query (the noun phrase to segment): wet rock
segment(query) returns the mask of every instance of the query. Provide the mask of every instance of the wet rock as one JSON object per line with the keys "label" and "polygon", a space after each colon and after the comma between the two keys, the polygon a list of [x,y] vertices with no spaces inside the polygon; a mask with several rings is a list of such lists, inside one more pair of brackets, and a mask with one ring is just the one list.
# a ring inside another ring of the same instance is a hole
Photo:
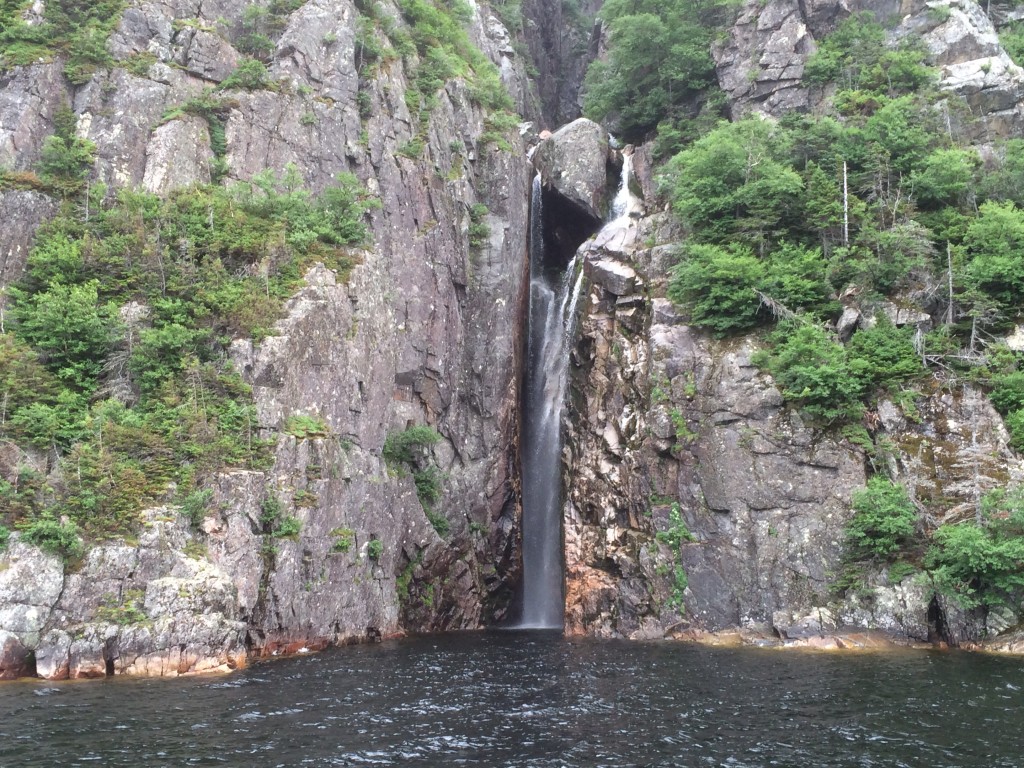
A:
{"label": "wet rock", "polygon": [[5,552],[0,555],[0,562],[3,566],[0,570],[0,628],[19,637],[24,645],[30,649],[35,647],[43,630],[50,618],[51,611],[63,589],[63,565],[60,559],[12,537],[12,541]]}

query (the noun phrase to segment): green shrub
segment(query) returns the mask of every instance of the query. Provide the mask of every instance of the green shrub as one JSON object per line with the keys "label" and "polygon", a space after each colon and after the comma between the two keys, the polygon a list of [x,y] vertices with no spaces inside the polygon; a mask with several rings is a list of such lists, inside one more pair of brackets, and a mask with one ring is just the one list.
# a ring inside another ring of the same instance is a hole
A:
{"label": "green shrub", "polygon": [[84,548],[79,536],[78,527],[72,522],[61,522],[51,516],[46,516],[19,524],[21,540],[34,545],[46,552],[60,557],[66,561],[81,557],[84,552]]}
{"label": "green shrub", "polygon": [[41,150],[39,163],[37,167],[42,181],[65,197],[73,195],[81,191],[94,162],[96,146],[91,142],[76,136],[77,115],[66,105],[59,108],[54,115],[55,134],[45,139]]}
{"label": "green shrub", "polygon": [[97,609],[95,616],[96,620],[124,626],[144,623],[150,619],[143,609],[144,599],[144,591],[131,589],[125,591],[120,600],[114,595],[110,594],[104,595],[101,599],[101,604]]}
{"label": "green shrub", "polygon": [[846,527],[846,554],[848,559],[855,561],[877,558],[890,558],[906,546],[914,536],[917,514],[905,488],[878,475],[868,479],[867,487],[853,492],[852,504],[855,514]]}
{"label": "green shrub", "polygon": [[1024,213],[1011,202],[1002,203],[986,202],[980,206],[978,217],[968,226],[964,241],[964,247],[969,259],[966,277],[969,284],[995,300],[999,306],[1015,317],[1019,312],[1019,308],[1024,299]]}
{"label": "green shrub", "polygon": [[367,545],[367,556],[370,560],[375,562],[379,560],[383,553],[383,543],[381,540],[374,538],[369,541]]}
{"label": "green shrub", "polygon": [[269,78],[267,67],[261,61],[251,58],[243,58],[236,68],[217,86],[217,90],[229,90],[233,89],[253,91],[253,90],[272,89],[275,85]]}
{"label": "green shrub", "polygon": [[783,241],[770,254],[761,287],[763,292],[789,309],[795,311],[805,311],[821,318],[828,318],[839,313],[840,305],[833,297],[833,292],[827,278],[827,262],[820,248],[810,248]]}
{"label": "green shrub", "polygon": [[330,430],[321,416],[302,414],[294,414],[287,419],[283,428],[284,432],[300,439],[324,438],[330,435]]}
{"label": "green shrub", "polygon": [[987,495],[982,501],[982,520],[943,525],[933,534],[931,547],[926,554],[925,563],[940,591],[953,597],[964,607],[1005,604],[1018,605],[1024,590],[1024,521],[1024,496],[1019,488],[1008,492],[1001,490]]}
{"label": "green shrub", "polygon": [[487,206],[480,204],[473,204],[469,210],[470,223],[468,230],[469,243],[471,249],[479,249],[486,243],[490,233],[490,229],[486,221],[486,217],[489,212]]}
{"label": "green shrub", "polygon": [[713,37],[732,21],[735,4],[719,0],[697,4],[688,0],[637,0],[633,2],[606,2],[598,13],[608,28],[608,57],[597,60],[588,68],[584,90],[584,113],[599,122],[611,118],[617,122],[617,131],[628,141],[640,141],[661,122],[687,113],[701,91],[715,83],[715,72],[710,50]]}
{"label": "green shrub", "polygon": [[912,340],[913,332],[910,327],[896,328],[886,314],[879,314],[872,328],[857,330],[846,347],[850,370],[858,381],[863,392],[869,393],[875,388],[891,388],[912,378],[920,376],[925,372]]}
{"label": "green shrub", "polygon": [[695,325],[709,328],[720,336],[749,329],[757,325],[761,316],[761,305],[755,290],[765,282],[765,267],[749,249],[738,245],[727,248],[715,245],[688,244],[685,248],[682,259],[672,270],[667,292],[671,301],[689,310],[691,322]]}
{"label": "green shrub", "polygon": [[349,552],[355,543],[355,532],[352,528],[340,527],[330,530],[329,535],[333,538],[332,551],[337,552]]}
{"label": "green shrub", "polygon": [[423,425],[416,425],[397,433],[392,433],[387,436],[381,453],[390,468],[399,469],[404,465],[414,464],[423,458],[427,449],[441,440],[440,434],[431,427]]}
{"label": "green shrub", "polygon": [[678,503],[673,502],[669,512],[669,526],[667,530],[657,532],[655,536],[656,540],[669,546],[675,551],[679,549],[683,543],[695,541],[695,538],[682,518],[681,509]]}
{"label": "green shrub", "polygon": [[446,538],[450,531],[450,524],[447,518],[442,513],[427,509],[426,515],[433,528],[441,538]]}
{"label": "green shrub", "polygon": [[414,470],[412,474],[417,493],[417,497],[426,510],[439,500],[441,493],[441,482],[442,476],[437,467],[431,465],[422,469]]}
{"label": "green shrub", "polygon": [[82,85],[99,69],[111,66],[113,61],[106,48],[107,40],[118,24],[125,5],[124,0],[97,0],[91,3],[80,0],[49,0],[44,6],[42,23],[29,25],[24,22],[21,13],[26,4],[15,0],[5,0],[0,8],[0,69],[50,60],[58,56],[65,56],[64,74],[73,85]]}
{"label": "green shrub", "polygon": [[[309,195],[294,167],[281,174],[264,173],[245,184],[177,190],[165,199],[124,189],[105,203],[101,194],[94,200],[87,220],[70,207],[40,230],[22,279],[8,288],[8,334],[0,334],[0,393],[6,408],[0,424],[0,437],[21,441],[58,454],[66,479],[53,490],[53,500],[89,536],[132,531],[141,505],[161,501],[168,483],[192,490],[205,478],[229,465],[257,469],[267,463],[268,442],[260,438],[250,389],[231,368],[224,349],[234,336],[258,338],[272,328],[284,299],[294,291],[303,269],[315,259],[345,270],[355,261],[347,247],[365,240],[364,211],[372,204],[348,175],[318,197]],[[16,492],[11,500],[21,517],[37,515],[39,495]],[[121,323],[119,308],[133,301],[145,306],[146,314]],[[292,430],[307,436],[322,433],[323,424],[299,423]],[[73,131],[74,115],[61,113],[57,119],[59,133]]]}
{"label": "green shrub", "polygon": [[852,420],[859,416],[862,407],[859,401],[863,391],[862,384],[854,374],[842,346],[821,327],[805,320],[798,319],[780,323],[777,329],[768,337],[769,349],[760,351],[753,358],[754,364],[767,370],[772,376],[786,400],[795,404],[815,420],[830,423]]}
{"label": "green shrub", "polygon": [[4,525],[0,524],[0,553],[3,553],[8,547],[10,535],[10,530]]}
{"label": "green shrub", "polygon": [[887,48],[885,29],[877,22],[872,12],[864,11],[851,16],[839,24],[834,31],[822,40],[805,65],[804,78],[810,84],[836,83],[847,88],[892,95],[917,91],[935,80],[935,71],[925,63],[928,55],[927,49],[918,39],[907,39],[896,49]]}
{"label": "green shrub", "polygon": [[673,212],[703,241],[726,245],[743,242],[763,253],[772,243],[785,237],[790,230],[802,227],[804,187],[802,178],[789,164],[793,136],[786,129],[759,118],[748,118],[734,123],[724,123],[672,158],[666,166],[661,185],[671,201]]}
{"label": "green shrub", "polygon": [[180,505],[182,512],[193,528],[198,528],[202,522],[206,514],[209,503],[213,495],[212,489],[196,489],[181,499]]}

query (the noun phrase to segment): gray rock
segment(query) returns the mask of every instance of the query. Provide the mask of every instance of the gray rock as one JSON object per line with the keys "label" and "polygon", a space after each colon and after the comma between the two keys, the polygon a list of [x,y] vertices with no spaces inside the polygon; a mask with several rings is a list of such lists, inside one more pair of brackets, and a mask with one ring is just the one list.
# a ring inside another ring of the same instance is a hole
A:
{"label": "gray rock", "polygon": [[20,277],[33,242],[36,231],[41,224],[54,216],[58,209],[58,202],[39,192],[27,190],[10,190],[0,192],[0,221],[4,222],[4,236],[0,245],[0,285],[6,285]]}
{"label": "gray rock", "polygon": [[[142,185],[147,191],[158,194],[165,194],[173,189],[210,183],[210,163],[212,159],[212,151],[202,152],[203,146],[210,147],[207,126],[202,119],[190,115],[159,126],[153,132],[148,145]],[[181,146],[194,146],[195,152],[182,155]]]}
{"label": "gray rock", "polygon": [[586,214],[599,221],[604,218],[609,201],[607,170],[609,151],[607,132],[599,125],[583,117],[561,128],[538,146],[534,155],[534,164],[540,172],[545,186],[552,188]]}
{"label": "gray rock", "polygon": [[616,296],[627,296],[633,292],[636,285],[637,276],[635,272],[630,266],[609,258],[600,258],[595,260],[588,260],[585,264],[585,271],[590,280]]}

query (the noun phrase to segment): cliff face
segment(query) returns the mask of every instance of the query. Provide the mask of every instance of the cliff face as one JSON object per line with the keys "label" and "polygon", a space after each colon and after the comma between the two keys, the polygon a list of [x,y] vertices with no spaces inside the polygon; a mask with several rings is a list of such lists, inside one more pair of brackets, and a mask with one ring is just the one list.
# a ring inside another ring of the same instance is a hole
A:
{"label": "cliff face", "polygon": [[906,39],[923,41],[939,68],[943,87],[963,97],[975,115],[986,115],[980,139],[1020,135],[1022,122],[1019,106],[1024,87],[1024,70],[1012,62],[1000,44],[992,19],[972,0],[952,0],[948,3],[898,2],[891,0],[859,0],[837,3],[830,0],[772,0],[766,3],[746,2],[728,36],[714,47],[719,83],[728,96],[734,117],[753,111],[778,117],[790,110],[815,110],[821,105],[822,89],[807,86],[802,80],[806,60],[817,48],[817,42],[850,14],[869,11],[880,20],[901,19],[891,34],[894,43]]}
{"label": "cliff face", "polygon": [[[751,359],[765,341],[755,335],[721,341],[694,329],[663,295],[682,233],[666,214],[651,211],[583,245],[588,281],[574,357],[566,455],[566,615],[568,632],[641,638],[732,630],[804,643],[834,645],[841,630],[880,630],[909,640],[966,642],[995,637],[1021,622],[1013,609],[965,612],[926,584],[876,566],[859,592],[839,596],[834,586],[844,567],[845,530],[852,517],[851,493],[864,487],[870,466],[895,478],[926,506],[943,512],[928,525],[962,519],[987,490],[1019,482],[1024,466],[1011,449],[1001,418],[980,390],[939,373],[914,404],[882,400],[868,417],[884,455],[868,455],[862,446],[804,422]],[[979,121],[971,129],[974,141],[1020,136],[1020,70],[1001,49],[990,19],[973,3],[954,2],[941,14],[917,4],[748,3],[715,53],[719,79],[735,118],[753,111],[777,118],[790,111],[818,111],[827,92],[804,85],[802,67],[820,39],[851,13],[869,9],[881,18],[902,17],[892,37],[921,36],[940,71],[940,86],[963,97]],[[930,329],[932,318],[912,302],[882,308],[895,325]],[[657,203],[646,148],[634,152],[634,189],[643,190],[650,209]],[[843,318],[855,325],[861,313],[851,305]],[[995,646],[1020,649],[1019,634]]]}
{"label": "cliff face", "polygon": [[[517,523],[515,480],[516,385],[529,175],[523,153],[484,139],[486,112],[470,101],[464,82],[454,79],[439,93],[424,129],[405,103],[411,76],[398,58],[368,78],[357,71],[357,7],[346,0],[311,0],[289,15],[268,59],[273,89],[234,91],[225,119],[226,153],[216,157],[205,120],[188,114],[165,121],[164,114],[231,74],[241,57],[234,46],[248,2],[131,3],[110,39],[109,50],[118,61],[148,56],[142,76],[117,65],[74,89],[64,80],[59,62],[14,68],[0,79],[0,165],[24,171],[34,167],[58,106],[69,101],[78,117],[78,134],[97,145],[92,183],[159,192],[210,181],[212,167],[223,161],[228,182],[295,163],[311,191],[323,190],[338,172],[353,172],[382,205],[369,216],[373,242],[346,282],[324,267],[313,267],[272,335],[260,343],[237,339],[230,351],[237,369],[252,386],[262,434],[277,439],[271,470],[223,472],[195,530],[173,506],[145,512],[140,541],[98,545],[65,576],[58,559],[22,544],[12,546],[3,557],[3,674],[32,672],[51,677],[117,673],[174,674],[240,663],[247,656],[420,630],[474,627],[500,619],[506,609],[516,577]],[[443,539],[426,518],[411,477],[387,468],[380,453],[386,436],[414,424],[429,424],[442,436],[431,455],[444,479],[437,507],[447,519]],[[4,231],[3,281],[18,278],[35,228],[56,210],[56,204],[35,191],[0,192],[0,210],[13,225]],[[522,110],[529,87],[503,27],[481,6],[470,23],[471,37],[493,59]],[[261,523],[261,501],[273,494],[302,525],[297,536],[270,540]],[[282,430],[294,415],[312,416],[327,426],[326,433],[301,439]],[[2,470],[9,481],[25,460],[46,461],[8,451]],[[402,150],[418,133],[424,146],[418,156]],[[478,228],[470,246],[471,208]],[[382,10],[402,24],[396,7]]]}
{"label": "cliff face", "polygon": [[[276,441],[269,469],[220,472],[203,507],[191,522],[172,498],[141,513],[138,538],[94,542],[82,558],[67,564],[14,536],[0,558],[0,678],[34,673],[50,678],[129,674],[170,675],[237,667],[251,656],[294,652],[399,633],[481,627],[506,618],[519,577],[518,402],[531,166],[514,131],[500,138],[464,78],[449,78],[426,116],[414,112],[417,75],[402,55],[363,70],[367,5],[346,0],[312,0],[283,15],[266,56],[271,87],[232,91],[217,116],[223,135],[202,115],[178,108],[232,75],[240,63],[249,2],[130,2],[107,45],[117,63],[72,86],[58,61],[14,67],[0,75],[0,168],[27,172],[36,167],[61,105],[72,105],[80,136],[97,146],[90,186],[166,193],[195,184],[241,180],[294,163],[310,191],[324,190],[338,173],[353,172],[382,206],[366,214],[373,240],[348,276],[315,264],[267,339],[233,339],[228,355],[253,392],[260,435]],[[738,628],[799,639],[850,627],[883,629],[913,639],[972,640],[1018,624],[1013,611],[968,614],[880,568],[868,575],[872,596],[833,597],[853,491],[864,486],[870,459],[858,444],[806,424],[752,361],[759,337],[716,340],[694,329],[663,295],[681,231],[657,200],[649,148],[633,152],[634,188],[644,194],[624,221],[582,245],[586,283],[572,364],[565,450],[566,627],[569,633],[642,638]],[[750,1],[715,52],[718,76],[734,114],[818,109],[823,96],[800,81],[807,56],[841,18],[862,9],[903,19],[894,36],[922,36],[942,70],[944,87],[962,94],[992,136],[1019,136],[1022,74],[999,47],[988,18],[969,0],[952,0],[948,16],[920,4]],[[977,502],[979,491],[1024,475],[998,415],[978,389],[941,380],[915,405],[880,402],[875,429],[893,448],[881,461],[918,497],[947,500],[950,513]],[[520,113],[551,128],[578,116],[580,83],[599,36],[586,21],[601,4],[524,3],[524,40],[537,72],[535,85],[509,31],[485,5],[474,5],[469,36],[496,66]],[[604,215],[622,156],[609,150],[603,128],[583,121],[535,153],[548,192],[581,221],[560,223],[573,238]],[[59,211],[58,199],[15,183],[0,187],[0,286],[19,279],[36,230]],[[413,477],[384,461],[385,440],[413,425],[430,425],[441,437],[427,452],[442,481],[433,509],[424,509]],[[52,457],[0,441],[0,478],[14,484],[23,468],[52,472]],[[272,536],[263,518],[270,497],[299,524],[297,534]],[[895,324],[922,322],[927,315],[891,307]],[[396,4],[376,8],[397,28],[408,26]],[[296,416],[324,426],[308,433],[287,428]]]}

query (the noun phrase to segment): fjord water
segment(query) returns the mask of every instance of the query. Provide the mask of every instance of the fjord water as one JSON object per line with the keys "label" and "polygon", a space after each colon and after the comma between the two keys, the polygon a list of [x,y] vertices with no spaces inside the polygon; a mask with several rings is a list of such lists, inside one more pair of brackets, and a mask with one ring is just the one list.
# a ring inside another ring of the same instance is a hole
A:
{"label": "fjord water", "polygon": [[832,654],[771,650],[710,648],[672,642],[650,643],[564,639],[559,633],[514,631],[447,635],[336,649],[317,655],[271,662],[225,677],[173,680],[109,680],[75,683],[20,682],[0,684],[0,766],[479,766],[498,767],[763,766],[905,766],[915,768],[1019,767],[1024,759],[1024,733],[1020,718],[1024,701],[1024,660],[962,653],[910,652]]}

